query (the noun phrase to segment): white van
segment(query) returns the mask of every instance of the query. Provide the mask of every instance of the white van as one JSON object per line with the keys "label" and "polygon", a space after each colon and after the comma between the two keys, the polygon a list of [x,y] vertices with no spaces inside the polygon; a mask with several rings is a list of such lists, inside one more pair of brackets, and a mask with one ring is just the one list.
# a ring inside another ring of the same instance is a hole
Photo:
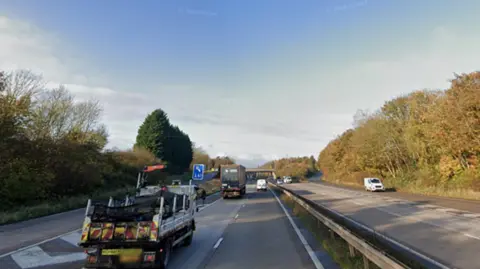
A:
{"label": "white van", "polygon": [[257,191],[261,191],[259,190],[266,191],[267,189],[267,183],[266,179],[258,179],[257,182],[257,188],[256,186]]}
{"label": "white van", "polygon": [[289,176],[284,176],[283,179],[284,183],[288,184],[292,183],[292,178]]}
{"label": "white van", "polygon": [[384,185],[383,184],[379,178],[364,178],[364,184],[365,190],[370,191],[385,191]]}

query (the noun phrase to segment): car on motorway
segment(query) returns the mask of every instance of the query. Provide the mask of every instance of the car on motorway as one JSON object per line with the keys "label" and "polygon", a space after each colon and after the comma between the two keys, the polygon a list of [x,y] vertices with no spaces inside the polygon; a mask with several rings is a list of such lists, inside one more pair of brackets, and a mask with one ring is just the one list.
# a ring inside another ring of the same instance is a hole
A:
{"label": "car on motorway", "polygon": [[284,183],[288,184],[292,183],[292,178],[289,176],[284,176],[283,179]]}
{"label": "car on motorway", "polygon": [[257,181],[257,185],[256,187],[257,191],[267,191],[267,183],[266,179],[258,179]]}
{"label": "car on motorway", "polygon": [[373,191],[371,192],[378,191],[385,191],[385,188],[383,184],[379,178],[364,178],[364,186],[366,191]]}
{"label": "car on motorway", "polygon": [[280,185],[284,183],[285,182],[281,179],[279,177],[276,181],[276,184]]}

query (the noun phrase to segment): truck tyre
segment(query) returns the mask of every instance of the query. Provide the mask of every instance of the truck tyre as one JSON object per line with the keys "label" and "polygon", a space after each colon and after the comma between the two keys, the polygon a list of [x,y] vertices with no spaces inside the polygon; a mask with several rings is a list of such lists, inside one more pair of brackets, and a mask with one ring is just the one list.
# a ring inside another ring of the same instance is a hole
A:
{"label": "truck tyre", "polygon": [[169,239],[168,238],[163,247],[163,251],[160,253],[158,261],[158,265],[157,268],[163,269],[167,269],[171,257],[172,247],[171,240]]}
{"label": "truck tyre", "polygon": [[192,232],[188,237],[184,239],[183,244],[183,246],[187,247],[187,246],[191,245],[191,244],[193,240],[193,230],[189,230]]}

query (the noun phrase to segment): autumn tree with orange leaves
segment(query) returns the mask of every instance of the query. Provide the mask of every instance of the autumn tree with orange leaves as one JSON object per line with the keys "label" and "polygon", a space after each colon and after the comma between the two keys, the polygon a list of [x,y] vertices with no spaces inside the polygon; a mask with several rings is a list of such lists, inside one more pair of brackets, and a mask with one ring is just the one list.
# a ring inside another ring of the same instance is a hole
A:
{"label": "autumn tree with orange leaves", "polygon": [[328,144],[319,154],[318,165],[323,172],[326,180],[340,183],[361,185],[363,176],[377,176],[383,178],[388,186],[409,191],[463,197],[467,194],[473,194],[473,198],[479,198],[480,186],[480,71],[468,74],[455,75],[448,90],[420,90],[386,102],[377,112],[357,118],[354,128],[346,131]]}

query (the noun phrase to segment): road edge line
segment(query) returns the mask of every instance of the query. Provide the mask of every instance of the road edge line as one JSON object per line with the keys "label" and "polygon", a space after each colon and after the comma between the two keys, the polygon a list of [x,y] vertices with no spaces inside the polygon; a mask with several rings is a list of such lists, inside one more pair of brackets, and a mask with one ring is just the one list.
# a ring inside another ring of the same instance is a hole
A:
{"label": "road edge line", "polygon": [[11,251],[7,253],[3,254],[0,255],[0,259],[25,250],[42,244],[55,240],[62,237],[76,232],[81,230],[83,228],[79,228],[72,231],[55,236],[36,243]]}
{"label": "road edge line", "polygon": [[199,208],[199,212],[200,212],[216,203],[222,199],[220,198],[216,199],[216,200],[212,202],[207,204],[208,205],[204,205],[204,206]]}
{"label": "road edge line", "polygon": [[325,268],[320,261],[311,247],[308,243],[305,238],[301,233],[297,226],[293,220],[283,204],[273,190],[269,188],[270,191],[273,195],[281,207],[287,217],[289,221],[306,250],[315,266],[318,269],[325,269]]}

